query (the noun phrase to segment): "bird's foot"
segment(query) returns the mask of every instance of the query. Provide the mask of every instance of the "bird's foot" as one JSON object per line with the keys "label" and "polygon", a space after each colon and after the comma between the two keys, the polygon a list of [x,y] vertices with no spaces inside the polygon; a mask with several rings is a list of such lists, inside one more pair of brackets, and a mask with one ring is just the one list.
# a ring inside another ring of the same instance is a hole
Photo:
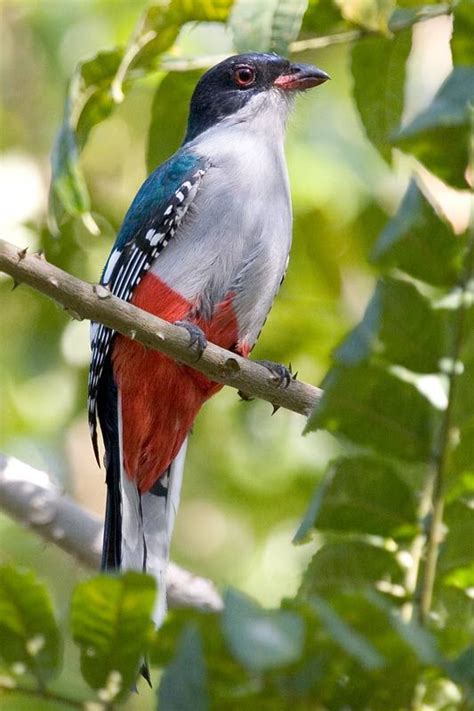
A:
{"label": "bird's foot", "polygon": [[287,367],[281,364],[266,360],[257,360],[256,362],[262,365],[270,371],[272,378],[279,386],[283,386],[286,388],[290,385],[291,381],[296,378],[296,374],[292,374],[291,364]]}
{"label": "bird's foot", "polygon": [[206,336],[200,327],[193,323],[185,320],[179,320],[173,324],[186,329],[190,337],[189,347],[193,347],[195,346],[198,353],[198,360],[201,356],[207,346],[208,341]]}

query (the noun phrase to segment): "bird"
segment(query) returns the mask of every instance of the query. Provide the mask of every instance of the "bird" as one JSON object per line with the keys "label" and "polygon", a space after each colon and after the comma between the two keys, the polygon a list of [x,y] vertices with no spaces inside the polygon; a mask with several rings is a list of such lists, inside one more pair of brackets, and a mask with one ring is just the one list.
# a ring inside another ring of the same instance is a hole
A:
{"label": "bird", "polygon": [[[191,98],[187,130],[181,147],[145,180],[127,212],[102,273],[100,283],[114,295],[187,330],[190,344],[201,354],[209,341],[247,358],[255,344],[287,270],[292,234],[292,210],[284,148],[285,128],[295,95],[330,79],[327,73],[312,65],[293,63],[277,54],[256,52],[232,56],[212,67],[198,81]],[[223,387],[200,373],[99,323],[91,322],[91,361],[88,386],[88,416],[95,456],[99,464],[98,424],[102,433],[107,492],[101,569],[105,571],[131,570],[144,571],[156,577],[158,591],[152,618],[159,628],[166,614],[166,575],[173,527],[179,501],[187,443],[191,428],[202,405]],[[283,381],[287,375],[284,367],[264,361],[264,365]]]}

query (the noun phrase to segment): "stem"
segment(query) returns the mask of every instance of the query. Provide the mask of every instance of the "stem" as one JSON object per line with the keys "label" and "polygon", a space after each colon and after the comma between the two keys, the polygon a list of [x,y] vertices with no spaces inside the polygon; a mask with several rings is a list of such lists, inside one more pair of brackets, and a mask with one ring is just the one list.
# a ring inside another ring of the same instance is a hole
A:
{"label": "stem", "polygon": [[425,562],[418,585],[419,595],[416,612],[421,623],[426,623],[431,608],[439,550],[443,535],[444,487],[454,402],[457,394],[458,376],[457,364],[460,357],[465,331],[467,307],[471,306],[470,299],[470,288],[469,284],[472,277],[474,262],[474,204],[473,202],[471,217],[471,232],[466,255],[464,273],[461,283],[460,304],[454,332],[449,379],[448,402],[441,425],[437,448],[434,452],[434,470],[428,479],[428,486],[431,486],[430,479],[432,479],[431,516],[428,522],[426,537],[426,551]]}
{"label": "stem", "polygon": [[413,541],[410,548],[410,554],[412,559],[412,563],[406,572],[404,584],[405,588],[410,599],[403,606],[401,613],[402,619],[407,623],[413,618],[415,609],[415,599],[423,554],[425,545],[426,533],[422,526],[428,516],[431,509],[433,492],[434,474],[432,470],[429,477],[427,476],[422,490],[417,513],[417,519],[420,523],[420,531]]}
{"label": "stem", "polygon": [[131,43],[126,50],[113,80],[111,84],[111,95],[115,103],[119,104],[124,100],[123,85],[128,69],[135,58],[144,46],[156,38],[156,32],[151,30],[139,37],[136,41]]}
{"label": "stem", "polygon": [[[362,39],[369,36],[376,36],[382,33],[360,28],[330,35],[295,41],[290,44],[290,52],[295,53],[317,49],[321,49],[335,44],[348,43]],[[449,14],[453,8],[450,3],[433,6],[422,7],[417,13],[415,17],[408,17],[389,23],[389,32],[395,34],[411,27],[415,24],[443,15]]]}
{"label": "stem", "polygon": [[[294,54],[310,50],[322,49],[333,45],[349,43],[371,36],[377,36],[381,33],[359,28],[351,30],[292,42],[289,46],[289,53]],[[203,69],[208,68],[224,59],[229,55],[212,55],[189,58],[177,58],[164,55],[160,64],[161,68],[170,71],[187,71],[193,69]],[[450,14],[453,6],[449,3],[421,8],[414,17],[408,17],[392,22],[389,26],[389,30],[392,34],[396,34],[417,24],[440,16]]]}

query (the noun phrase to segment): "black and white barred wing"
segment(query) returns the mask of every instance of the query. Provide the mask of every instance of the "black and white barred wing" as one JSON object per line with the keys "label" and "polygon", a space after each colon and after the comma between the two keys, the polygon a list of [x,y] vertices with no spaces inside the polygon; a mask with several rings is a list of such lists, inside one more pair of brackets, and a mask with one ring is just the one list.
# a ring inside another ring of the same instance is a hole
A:
{"label": "black and white barred wing", "polygon": [[[198,169],[187,178],[173,194],[169,202],[163,211],[144,220],[139,230],[122,245],[119,236],[107,262],[101,281],[102,285],[114,295],[126,301],[130,300],[136,287],[155,260],[173,237],[193,200],[200,186],[205,170]],[[91,322],[91,348],[92,352],[88,386],[88,418],[94,452],[99,463],[97,439],[97,396],[104,365],[109,353],[112,340],[115,332],[102,324]]]}

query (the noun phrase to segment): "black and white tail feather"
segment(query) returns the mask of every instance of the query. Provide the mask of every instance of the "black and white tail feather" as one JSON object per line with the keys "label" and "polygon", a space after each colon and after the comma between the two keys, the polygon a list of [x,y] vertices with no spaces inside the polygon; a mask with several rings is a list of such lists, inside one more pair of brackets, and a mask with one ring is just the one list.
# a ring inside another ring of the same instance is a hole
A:
{"label": "black and white tail feather", "polygon": [[108,406],[106,411],[99,407],[100,422],[106,449],[107,493],[106,516],[101,569],[108,571],[123,569],[149,573],[157,579],[158,593],[153,613],[153,620],[158,628],[162,623],[167,612],[166,593],[166,573],[169,561],[172,533],[179,503],[187,444],[185,440],[178,454],[169,467],[149,492],[141,493],[135,483],[127,475],[123,462],[122,433],[120,394],[113,380],[109,363],[103,372],[103,382],[99,392],[99,400],[107,395]]}
{"label": "black and white tail feather", "polygon": [[[104,325],[92,323],[91,330],[92,361],[89,375],[89,420],[94,450],[98,461],[96,417],[98,417],[104,441],[107,495],[102,561],[101,568],[106,571],[129,570],[145,571],[157,578],[158,594],[153,616],[156,625],[160,627],[166,613],[166,588],[165,579],[169,556],[171,537],[179,501],[186,448],[186,441],[166,472],[161,475],[156,484],[149,492],[141,493],[134,481],[127,476],[124,467],[120,394],[113,376],[111,358],[111,346],[115,332]],[[193,201],[205,172],[203,161],[195,157],[193,169],[181,176],[178,186],[168,197],[124,242],[119,236],[105,268],[101,282],[116,296],[129,302],[137,285],[175,233]]]}

